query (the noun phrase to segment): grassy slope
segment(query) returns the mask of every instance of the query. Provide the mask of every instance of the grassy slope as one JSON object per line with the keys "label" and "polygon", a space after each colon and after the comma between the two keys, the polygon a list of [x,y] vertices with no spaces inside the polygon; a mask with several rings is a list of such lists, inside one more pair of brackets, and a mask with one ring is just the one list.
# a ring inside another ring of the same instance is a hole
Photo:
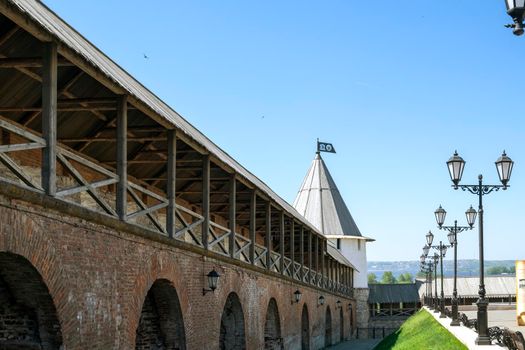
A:
{"label": "grassy slope", "polygon": [[469,350],[443,327],[429,314],[424,310],[420,310],[418,313],[408,319],[401,327],[398,331],[388,336],[373,349],[376,350],[388,350],[392,349],[397,350]]}

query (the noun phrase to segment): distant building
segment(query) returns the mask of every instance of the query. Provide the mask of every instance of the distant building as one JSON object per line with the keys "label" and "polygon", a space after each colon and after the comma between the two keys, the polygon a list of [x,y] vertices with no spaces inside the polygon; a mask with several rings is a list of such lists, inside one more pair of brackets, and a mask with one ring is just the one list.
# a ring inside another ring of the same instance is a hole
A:
{"label": "distant building", "polygon": [[368,296],[366,243],[375,240],[363,236],[348,209],[330,173],[319,152],[317,152],[293,204],[297,211],[302,215],[328,238],[328,243],[342,254],[356,269],[354,273],[354,280],[355,296],[357,303],[357,327],[368,327]]}
{"label": "distant building", "polygon": [[416,283],[398,284],[370,284],[369,305],[370,315],[369,326],[374,334],[368,336],[373,337],[378,337],[377,332],[382,332],[386,335],[396,330],[405,320],[416,312],[421,306],[420,297],[418,292],[421,282],[416,280]]}
{"label": "distant building", "polygon": [[[516,276],[485,276],[485,280],[486,298],[493,303],[513,303],[516,299]],[[474,303],[478,299],[479,281],[479,277],[457,277],[457,292],[460,304],[464,305]],[[453,295],[453,289],[454,279],[451,277],[446,277],[443,279],[445,301],[448,305]],[[428,285],[422,280],[418,280],[420,298],[423,298],[427,290]],[[441,292],[441,282],[438,277],[437,286],[438,296]],[[432,295],[435,295],[435,284],[433,280],[431,288],[432,290]]]}

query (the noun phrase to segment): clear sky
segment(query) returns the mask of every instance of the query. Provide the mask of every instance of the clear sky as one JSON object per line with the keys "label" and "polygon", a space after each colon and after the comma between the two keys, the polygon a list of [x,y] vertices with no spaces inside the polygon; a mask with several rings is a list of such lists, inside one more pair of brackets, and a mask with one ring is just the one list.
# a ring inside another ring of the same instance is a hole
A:
{"label": "clear sky", "polygon": [[[463,183],[474,183],[481,172],[489,183],[498,183],[494,162],[504,148],[516,163],[509,191],[489,194],[485,199],[486,259],[525,259],[522,204],[525,192],[525,174],[522,64],[525,60],[525,37],[515,37],[503,25],[510,22],[503,0],[478,1],[450,0],[399,0],[395,2],[346,0],[336,1],[173,1],[99,0],[81,1],[45,0],[44,2],[109,56],[165,101],[291,204],[314,156],[316,138],[333,143],[338,154],[326,154],[324,158],[361,232],[378,240],[368,246],[368,260],[415,260],[420,256],[426,231],[432,229],[438,241],[447,237],[436,229],[433,212],[440,203],[447,209],[449,225],[455,217],[464,225],[464,212],[470,204],[477,204],[475,195],[451,190],[445,163],[456,148],[467,162]],[[459,249],[459,258],[478,258],[477,229],[461,235]]]}

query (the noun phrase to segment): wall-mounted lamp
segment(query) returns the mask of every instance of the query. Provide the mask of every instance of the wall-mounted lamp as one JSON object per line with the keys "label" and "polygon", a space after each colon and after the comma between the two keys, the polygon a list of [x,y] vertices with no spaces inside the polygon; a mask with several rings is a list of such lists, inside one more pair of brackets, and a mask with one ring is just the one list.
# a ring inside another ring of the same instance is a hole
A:
{"label": "wall-mounted lamp", "polygon": [[318,306],[323,306],[325,302],[325,298],[322,294],[320,297],[319,295],[318,302]]}
{"label": "wall-mounted lamp", "polygon": [[215,292],[213,291],[217,288],[218,280],[220,276],[214,268],[213,270],[208,273],[207,276],[208,283],[209,289],[207,289],[203,288],[203,295],[204,295],[208,292]]}
{"label": "wall-mounted lamp", "polygon": [[298,290],[296,290],[293,295],[293,297],[292,304],[297,303],[299,303],[301,299],[302,295],[302,293]]}
{"label": "wall-mounted lamp", "polygon": [[336,302],[336,309],[342,308],[341,302],[342,301],[338,300]]}
{"label": "wall-mounted lamp", "polygon": [[352,304],[348,304],[348,310],[351,311],[352,311]]}

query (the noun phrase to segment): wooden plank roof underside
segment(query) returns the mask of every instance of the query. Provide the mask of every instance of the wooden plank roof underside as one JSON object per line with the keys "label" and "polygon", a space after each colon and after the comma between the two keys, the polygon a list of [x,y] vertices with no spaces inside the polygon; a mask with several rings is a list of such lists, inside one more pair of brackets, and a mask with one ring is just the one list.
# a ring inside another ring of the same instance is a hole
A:
{"label": "wooden plank roof underside", "polygon": [[[136,155],[146,151],[159,156],[150,163],[144,158],[139,156],[129,164],[131,175],[139,179],[159,178],[165,165],[161,152],[154,152],[165,144],[166,130],[175,129],[180,139],[177,145],[177,152],[184,152],[185,156],[181,161],[186,163],[186,177],[200,176],[199,164],[201,154],[210,154],[213,162],[211,176],[220,180],[213,189],[218,197],[214,202],[227,202],[227,176],[231,173],[235,173],[242,184],[238,190],[244,193],[239,196],[239,200],[249,204],[248,192],[250,188],[255,188],[261,196],[269,199],[315,234],[322,236],[321,232],[262,181],[250,172],[193,126],[175,111],[108,57],[40,1],[30,0],[0,0],[0,13],[35,37],[29,40],[24,33],[16,33],[10,37],[13,47],[9,47],[8,40],[4,42],[6,49],[3,53],[14,52],[17,57],[33,57],[42,54],[35,46],[35,40],[57,42],[59,53],[63,59],[71,64],[59,70],[59,80],[63,81],[64,91],[68,88],[77,94],[68,93],[66,97],[71,98],[87,96],[105,98],[117,95],[128,95],[130,104],[129,117],[129,127],[143,127],[142,133],[133,136],[137,139],[141,137],[151,140],[148,144],[151,148],[145,148],[143,144],[134,144],[129,147],[129,152]],[[78,135],[81,130],[98,130],[96,139],[111,138],[103,132],[115,127],[113,112],[101,113],[86,107],[86,110],[62,111],[58,119],[61,130],[60,138],[66,140],[70,138],[81,140],[91,135]],[[40,79],[37,70],[21,69],[7,75],[6,70],[0,70],[0,79],[11,84],[5,84],[0,94],[0,105],[7,106],[15,102],[25,106],[39,104]],[[115,145],[110,143],[78,141],[74,150],[79,149],[89,157],[110,165],[114,164]],[[36,117],[35,111],[23,111],[10,119],[27,126],[38,132],[40,127]],[[200,191],[197,185],[194,195],[188,195],[188,200],[196,202]],[[0,22],[0,31],[5,23]],[[340,257],[333,257],[340,261]]]}

